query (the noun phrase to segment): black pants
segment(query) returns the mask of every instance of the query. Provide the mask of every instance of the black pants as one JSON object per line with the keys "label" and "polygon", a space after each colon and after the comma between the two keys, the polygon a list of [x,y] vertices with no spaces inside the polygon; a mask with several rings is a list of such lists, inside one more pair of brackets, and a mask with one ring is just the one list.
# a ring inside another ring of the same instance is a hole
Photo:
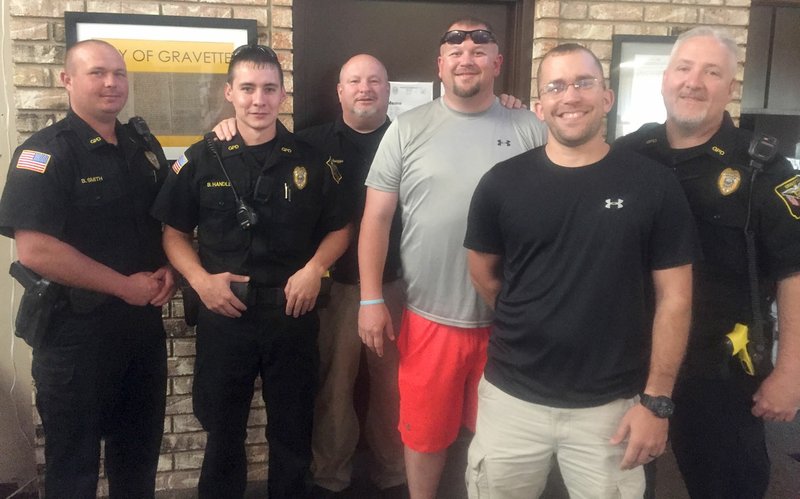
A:
{"label": "black pants", "polygon": [[194,413],[209,434],[199,484],[199,498],[242,498],[246,487],[247,463],[245,448],[246,428],[256,376],[262,377],[262,396],[267,407],[268,423],[266,432],[269,448],[268,492],[270,499],[301,499],[308,496],[310,484],[311,439],[314,397],[317,379],[318,361],[317,338],[319,319],[314,311],[295,319],[285,314],[283,307],[252,305],[241,319],[231,319],[215,314],[201,306],[197,330],[197,352],[193,390]]}
{"label": "black pants", "polygon": [[85,315],[78,315],[67,310],[55,316],[44,344],[33,352],[33,375],[36,387],[36,404],[41,416],[45,437],[45,494],[52,498],[96,498],[101,438],[105,438],[105,466],[111,498],[154,498],[155,479],[164,422],[167,370],[165,335],[161,318],[161,310],[153,307],[134,307],[116,301]]}
{"label": "black pants", "polygon": [[689,493],[693,499],[759,499],[764,496],[769,482],[770,464],[766,446],[763,421],[751,414],[752,398],[759,381],[743,373],[739,367],[729,379],[708,379],[692,378],[679,380],[673,395],[676,407],[671,423],[672,447]]}

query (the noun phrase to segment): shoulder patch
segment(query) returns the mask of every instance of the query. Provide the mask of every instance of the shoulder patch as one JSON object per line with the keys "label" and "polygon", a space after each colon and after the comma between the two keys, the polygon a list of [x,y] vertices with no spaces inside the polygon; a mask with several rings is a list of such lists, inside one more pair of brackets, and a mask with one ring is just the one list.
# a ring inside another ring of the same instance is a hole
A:
{"label": "shoulder patch", "polygon": [[188,160],[185,155],[186,154],[183,154],[173,163],[172,168],[175,174],[179,174],[182,168],[187,164],[188,164]]}
{"label": "shoulder patch", "polygon": [[796,175],[780,184],[774,189],[776,193],[784,203],[789,211],[790,215],[794,218],[800,220],[800,175]]}
{"label": "shoulder patch", "polygon": [[16,168],[30,170],[42,174],[45,172],[51,158],[51,155],[41,152],[27,149],[22,151],[17,161]]}
{"label": "shoulder patch", "polygon": [[330,155],[325,164],[329,169],[331,173],[332,177],[337,184],[339,184],[343,177],[338,168],[338,165],[343,163],[343,160],[339,159],[335,159]]}

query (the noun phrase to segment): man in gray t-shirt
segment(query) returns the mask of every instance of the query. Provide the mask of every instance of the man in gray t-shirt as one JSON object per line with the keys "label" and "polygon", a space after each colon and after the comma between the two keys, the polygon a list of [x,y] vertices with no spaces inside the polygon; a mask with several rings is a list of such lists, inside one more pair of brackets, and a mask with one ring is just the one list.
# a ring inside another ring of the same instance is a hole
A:
{"label": "man in gray t-shirt", "polygon": [[367,180],[368,194],[359,243],[361,290],[359,333],[366,346],[381,355],[385,335],[392,341],[395,337],[381,294],[381,280],[391,220],[398,203],[402,213],[401,259],[408,300],[398,341],[400,356],[399,386],[401,395],[399,428],[405,448],[406,468],[411,497],[434,497],[449,445],[454,441],[462,425],[474,431],[478,380],[483,368],[491,314],[470,283],[463,243],[469,201],[479,179],[492,165],[546,142],[546,127],[529,111],[503,109],[494,95],[494,82],[503,60],[489,24],[469,17],[452,23],[442,39],[438,63],[445,94],[442,98],[401,115],[387,131],[376,154]]}

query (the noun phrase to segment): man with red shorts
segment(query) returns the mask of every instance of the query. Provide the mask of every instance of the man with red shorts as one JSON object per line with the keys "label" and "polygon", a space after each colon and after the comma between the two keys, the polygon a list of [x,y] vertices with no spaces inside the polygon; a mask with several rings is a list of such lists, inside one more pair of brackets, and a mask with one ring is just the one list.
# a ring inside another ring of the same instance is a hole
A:
{"label": "man with red shorts", "polygon": [[375,156],[367,180],[367,198],[359,243],[359,259],[361,286],[359,333],[366,346],[382,356],[385,337],[395,339],[388,310],[383,302],[381,280],[387,252],[389,232],[394,211],[399,207],[402,213],[401,260],[407,291],[407,303],[398,337],[400,405],[399,428],[404,445],[407,477],[411,499],[435,497],[448,448],[455,440],[462,425],[474,432],[477,400],[477,387],[485,362],[491,311],[481,300],[469,280],[463,243],[469,201],[480,177],[494,164],[546,142],[546,128],[530,111],[505,109],[494,96],[494,79],[498,76],[502,62],[496,38],[487,22],[467,17],[451,24],[441,39],[438,68],[446,94],[441,98],[399,116],[388,129]]}

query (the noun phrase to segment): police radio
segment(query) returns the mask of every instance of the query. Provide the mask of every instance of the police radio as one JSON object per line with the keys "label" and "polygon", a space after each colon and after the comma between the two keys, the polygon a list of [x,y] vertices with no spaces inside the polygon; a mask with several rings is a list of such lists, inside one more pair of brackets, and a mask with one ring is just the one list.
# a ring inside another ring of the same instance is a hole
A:
{"label": "police radio", "polygon": [[258,218],[257,213],[239,196],[237,191],[226,170],[217,150],[215,142],[216,137],[214,133],[209,133],[204,136],[205,142],[208,149],[217,160],[234,195],[236,206],[236,218],[239,225],[243,230],[248,230],[258,223]]}
{"label": "police radio", "polygon": [[777,138],[764,134],[757,134],[752,139],[749,146],[748,153],[751,159],[751,167],[759,168],[773,159],[778,152],[778,142]]}

